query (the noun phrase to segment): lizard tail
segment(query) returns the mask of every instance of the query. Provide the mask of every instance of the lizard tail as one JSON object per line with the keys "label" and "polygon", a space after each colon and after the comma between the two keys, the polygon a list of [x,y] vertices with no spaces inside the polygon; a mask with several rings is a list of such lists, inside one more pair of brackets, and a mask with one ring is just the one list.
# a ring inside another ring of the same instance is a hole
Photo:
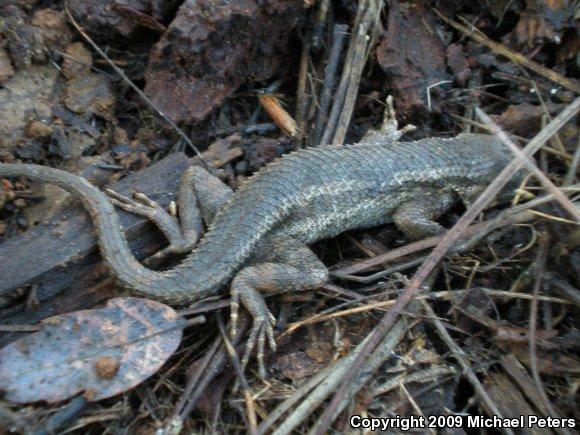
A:
{"label": "lizard tail", "polygon": [[32,164],[0,164],[0,177],[13,176],[25,176],[31,180],[52,183],[71,193],[83,203],[85,209],[89,212],[97,231],[99,248],[103,257],[111,269],[115,277],[126,287],[140,294],[169,302],[177,303],[198,300],[214,293],[218,290],[217,285],[221,284],[231,275],[231,271],[224,271],[220,280],[214,274],[211,281],[206,279],[204,272],[196,278],[196,271],[194,266],[181,280],[175,273],[154,271],[143,266],[136,260],[129,247],[126,239],[120,228],[119,220],[114,207],[106,195],[82,177],[56,169]]}

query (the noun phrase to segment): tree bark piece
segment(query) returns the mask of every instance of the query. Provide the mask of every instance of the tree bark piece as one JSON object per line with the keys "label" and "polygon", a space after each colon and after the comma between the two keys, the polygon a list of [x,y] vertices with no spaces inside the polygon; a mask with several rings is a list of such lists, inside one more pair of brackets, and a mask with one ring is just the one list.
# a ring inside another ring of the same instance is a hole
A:
{"label": "tree bark piece", "polygon": [[[0,296],[8,295],[17,288],[29,285],[37,285],[36,296],[41,305],[38,311],[24,310],[21,305],[3,310],[0,316],[0,323],[31,323],[56,314],[89,307],[118,294],[98,253],[93,225],[87,213],[82,210],[80,204],[75,201],[49,223],[42,223],[19,236],[10,239],[0,245]],[[175,198],[182,171],[193,162],[180,153],[171,155],[148,168],[132,174],[110,187],[123,195],[130,195],[133,190],[141,191],[165,207]],[[141,259],[159,249],[165,241],[146,219],[119,210],[121,226],[126,233],[133,251],[137,258]],[[0,345],[5,341],[5,336],[0,339]]]}

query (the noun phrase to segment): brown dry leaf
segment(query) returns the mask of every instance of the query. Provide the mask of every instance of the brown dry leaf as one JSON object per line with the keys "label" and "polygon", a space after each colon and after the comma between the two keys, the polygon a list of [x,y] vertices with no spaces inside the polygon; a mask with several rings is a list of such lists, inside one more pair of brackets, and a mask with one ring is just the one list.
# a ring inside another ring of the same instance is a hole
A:
{"label": "brown dry leaf", "polygon": [[334,347],[330,342],[314,342],[309,344],[305,351],[308,356],[314,360],[317,364],[323,364],[328,362],[332,360],[333,353]]}
{"label": "brown dry leaf", "polygon": [[413,341],[412,348],[406,352],[402,359],[406,366],[410,367],[421,364],[438,365],[442,363],[441,356],[429,348],[428,343],[424,337],[420,336]]}
{"label": "brown dry leaf", "polygon": [[[393,2],[389,10],[388,25],[376,50],[377,60],[382,69],[389,77],[390,92],[394,98],[398,114],[404,117],[412,114],[416,115],[418,110],[424,110],[426,106],[428,86],[451,80],[451,76],[447,73],[445,47],[440,37],[436,36],[441,32],[432,13],[423,2],[415,0],[408,2]],[[446,89],[437,85],[430,90],[432,96],[438,95]],[[433,98],[434,109],[439,110],[438,98]]]}
{"label": "brown dry leaf", "polygon": [[185,321],[172,309],[161,303],[146,299],[134,298],[116,298],[109,301],[105,308],[79,311],[49,318],[43,322],[43,329],[0,349],[0,389],[6,392],[5,397],[12,402],[26,403],[43,400],[52,403],[64,400],[83,391],[89,401],[101,400],[121,393],[134,387],[156,372],[175,351],[180,342]]}
{"label": "brown dry leaf", "polygon": [[463,51],[463,45],[458,43],[453,43],[448,46],[446,50],[447,59],[447,63],[454,75],[456,80],[462,85],[466,84],[471,76],[471,70],[469,62],[465,55]]}
{"label": "brown dry leaf", "polygon": [[[526,137],[530,137],[537,133],[541,125],[542,116],[546,113],[544,107],[525,102],[517,105],[509,105],[505,111],[499,115],[493,115],[492,118],[501,128],[512,133]],[[561,104],[547,103],[546,107],[550,115],[555,114],[565,106]]]}
{"label": "brown dry leaf", "polygon": [[145,79],[145,92],[157,108],[175,122],[202,121],[248,78],[255,82],[265,81],[277,75],[287,62],[289,53],[287,47],[292,30],[299,22],[302,12],[301,2],[293,1],[261,2],[251,1],[234,1],[217,3],[213,0],[187,0],[182,3],[176,15],[150,53]]}
{"label": "brown dry leaf", "polygon": [[550,23],[536,12],[530,10],[522,13],[515,30],[515,35],[517,43],[522,46],[534,47],[537,43],[541,43],[543,41],[554,41],[557,33]]}
{"label": "brown dry leaf", "polygon": [[288,112],[283,108],[279,99],[275,95],[262,94],[258,96],[259,101],[264,109],[277,126],[290,136],[296,138],[300,136],[300,133],[296,122]]}

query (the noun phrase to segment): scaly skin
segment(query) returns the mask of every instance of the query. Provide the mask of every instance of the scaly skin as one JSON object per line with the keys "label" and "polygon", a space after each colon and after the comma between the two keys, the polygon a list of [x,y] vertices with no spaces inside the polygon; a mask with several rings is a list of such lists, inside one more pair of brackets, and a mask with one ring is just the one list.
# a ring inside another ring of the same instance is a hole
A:
{"label": "scaly skin", "polygon": [[[381,129],[370,133],[358,144],[343,146],[325,146],[302,150],[285,156],[259,171],[234,193],[200,167],[192,167],[186,171],[180,195],[181,231],[174,219],[146,198],[127,199],[109,191],[110,198],[82,178],[56,169],[26,164],[0,164],[0,176],[25,176],[33,180],[57,184],[80,199],[93,218],[102,255],[117,279],[128,289],[146,296],[174,303],[194,302],[222,291],[231,279],[232,305],[232,323],[235,328],[240,300],[254,318],[244,363],[257,343],[261,374],[265,374],[263,359],[265,341],[274,350],[273,319],[261,295],[317,288],[328,279],[328,270],[306,246],[320,239],[334,236],[347,230],[374,226],[393,221],[412,239],[441,233],[445,229],[434,221],[459,199],[468,204],[511,161],[511,153],[492,135],[466,134],[447,139],[433,138],[410,142],[397,142],[399,135],[393,109],[388,99],[386,120]],[[149,216],[168,237],[171,243],[168,252],[190,252],[182,263],[169,271],[154,271],[143,266],[134,258],[122,233],[113,203],[127,210]],[[498,199],[509,197],[522,177],[518,175],[504,190]],[[196,247],[203,219],[209,228]]]}
{"label": "scaly skin", "polygon": [[121,231],[114,207],[104,194],[82,178],[56,169],[30,164],[0,164],[0,176],[26,176],[32,180],[53,183],[72,193],[82,201],[94,220],[102,256],[118,280],[128,288],[148,296],[175,303],[196,301],[219,292],[241,267],[252,259],[256,247],[266,239],[275,240],[278,233],[289,235],[306,244],[352,229],[369,227],[392,221],[393,213],[401,204],[410,200],[415,196],[449,191],[461,194],[466,188],[486,186],[509,161],[510,155],[496,138],[485,135],[467,134],[448,139],[429,139],[404,143],[363,143],[347,146],[327,146],[302,150],[283,157],[260,171],[243,185],[220,212],[199,244],[181,264],[168,271],[158,272],[145,268],[135,260]]}

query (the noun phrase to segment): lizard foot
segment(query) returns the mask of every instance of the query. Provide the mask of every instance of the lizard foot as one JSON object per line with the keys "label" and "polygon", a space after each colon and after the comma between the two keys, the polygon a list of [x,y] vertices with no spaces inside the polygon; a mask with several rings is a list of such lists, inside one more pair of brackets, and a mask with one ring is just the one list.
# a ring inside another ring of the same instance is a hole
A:
{"label": "lizard foot", "polygon": [[132,198],[121,195],[112,190],[108,189],[105,191],[111,202],[116,206],[124,210],[147,218],[155,224],[163,233],[169,242],[169,246],[150,257],[146,260],[146,264],[151,265],[157,264],[171,255],[182,254],[189,252],[194,248],[195,243],[190,242],[183,236],[182,231],[177,218],[162,208],[159,204],[140,192],[134,192]]}
{"label": "lizard foot", "polygon": [[415,130],[416,126],[409,124],[400,129],[396,116],[396,112],[394,108],[392,95],[389,95],[386,100],[383,122],[380,128],[376,130],[369,130],[362,138],[361,143],[377,142],[378,143],[389,141],[395,142],[399,140],[402,135]]}
{"label": "lizard foot", "polygon": [[[264,298],[259,295],[261,297],[253,299],[250,308],[245,304],[253,318],[253,325],[250,332],[242,362],[242,369],[246,368],[253,350],[257,348],[257,356],[259,373],[263,378],[267,378],[267,372],[264,361],[266,346],[274,353],[276,349],[276,343],[274,337],[274,328],[276,320],[267,307]],[[231,311],[231,337],[237,336],[237,326],[240,301],[240,292],[232,292]]]}
{"label": "lizard foot", "polygon": [[152,200],[144,194],[138,191],[133,192],[133,199],[124,196],[110,189],[106,189],[105,192],[113,204],[118,207],[129,212],[153,219],[153,215],[157,219],[163,215],[162,219],[168,214],[159,204]]}
{"label": "lizard foot", "polygon": [[264,356],[266,345],[274,352],[277,346],[274,337],[275,318],[268,309],[263,295],[274,295],[290,291],[316,289],[325,283],[328,278],[328,271],[326,267],[307,246],[291,238],[281,237],[273,243],[265,243],[261,248],[267,252],[265,256],[271,261],[258,262],[245,268],[238,272],[232,281],[231,292],[232,297],[231,302],[232,311],[231,324],[235,336],[240,301],[253,317],[253,328],[251,329],[242,365],[246,365],[253,350],[257,348],[257,357],[260,375],[266,378],[266,371],[264,365]]}
{"label": "lizard foot", "polygon": [[399,125],[396,116],[396,112],[394,108],[392,95],[388,95],[385,103],[386,105],[384,114],[383,123],[380,130],[384,133],[387,133],[395,139],[393,140],[397,140],[404,134],[416,130],[416,126],[411,124],[406,125],[401,129],[399,129]]}

